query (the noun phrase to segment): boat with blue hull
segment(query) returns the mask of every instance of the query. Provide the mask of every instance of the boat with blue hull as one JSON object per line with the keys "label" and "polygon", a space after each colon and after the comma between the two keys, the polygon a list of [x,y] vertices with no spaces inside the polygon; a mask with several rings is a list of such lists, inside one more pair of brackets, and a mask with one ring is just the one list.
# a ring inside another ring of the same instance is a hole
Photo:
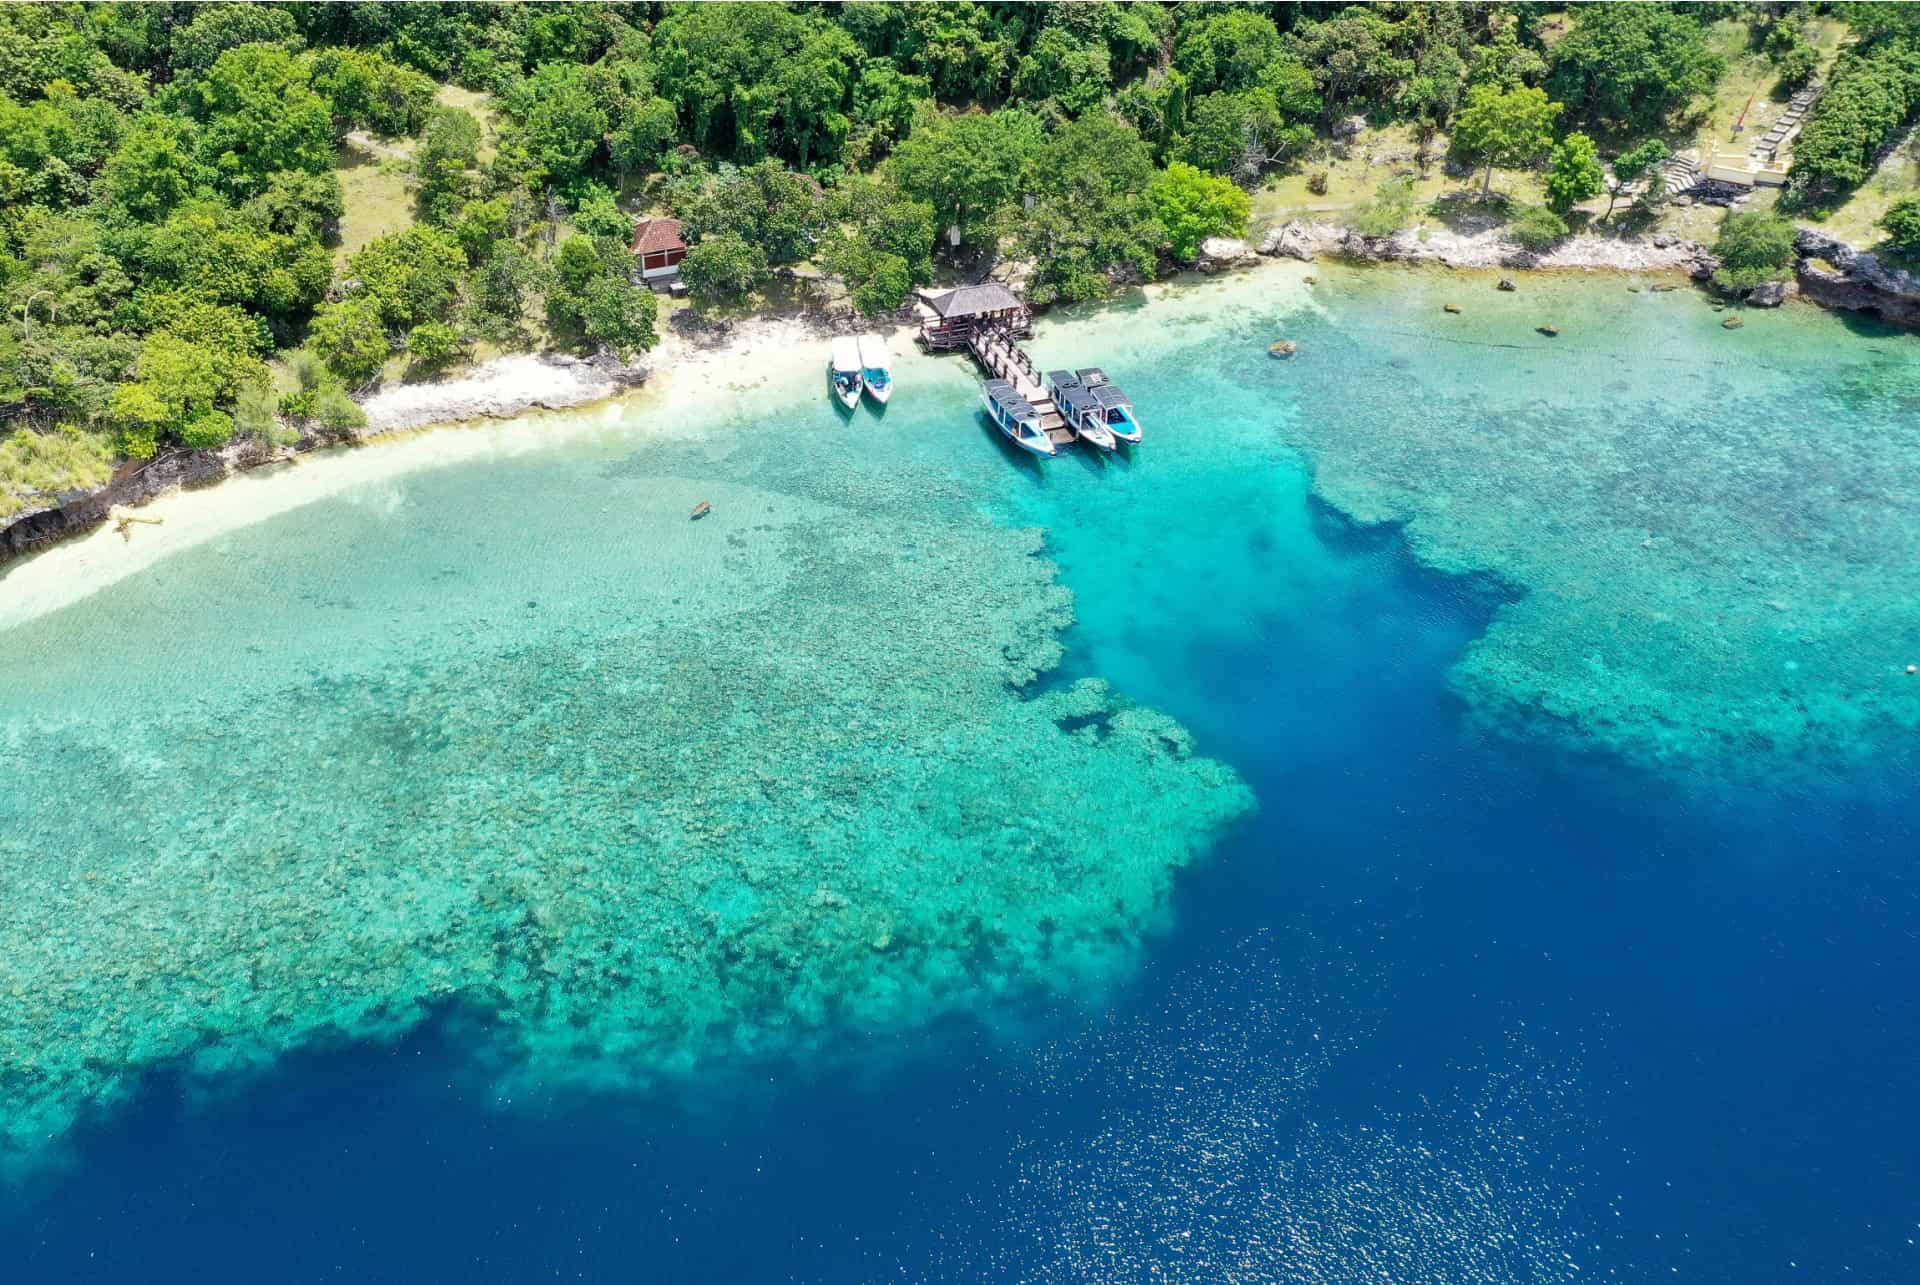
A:
{"label": "boat with blue hull", "polygon": [[859,335],[856,346],[860,362],[862,381],[866,395],[883,407],[889,401],[893,387],[891,372],[891,356],[884,337],[876,333]]}
{"label": "boat with blue hull", "polygon": [[1112,381],[1101,367],[1080,368],[1068,377],[1066,372],[1054,372],[1049,375],[1050,384],[1056,375],[1072,379],[1088,392],[1098,407],[1098,420],[1120,443],[1137,444],[1143,439],[1143,432],[1130,399],[1122,389]]}
{"label": "boat with blue hull", "polygon": [[984,384],[982,398],[990,418],[1001,433],[1017,446],[1039,456],[1051,457],[1057,453],[1058,447],[1044,426],[1042,412],[1024,398],[1012,382],[1004,379],[991,379]]}

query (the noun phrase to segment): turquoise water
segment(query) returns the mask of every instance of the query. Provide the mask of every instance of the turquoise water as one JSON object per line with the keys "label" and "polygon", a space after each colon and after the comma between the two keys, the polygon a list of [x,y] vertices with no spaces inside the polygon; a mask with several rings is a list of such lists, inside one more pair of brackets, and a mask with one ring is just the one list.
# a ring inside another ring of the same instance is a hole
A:
{"label": "turquoise water", "polygon": [[[125,1243],[233,1236],[232,1276],[295,1275],[274,1244],[178,1211],[251,1207],[265,1173],[303,1174],[273,1214],[380,1227],[314,1258],[411,1275],[515,1279],[559,1259],[553,1242],[514,1240],[469,1275],[434,1230],[380,1213],[445,1183],[443,1221],[479,1204],[518,1226],[517,1192],[564,1208],[588,1275],[871,1277],[1564,1279],[1686,1266],[1718,1279],[1771,1279],[1792,1250],[1893,1280],[1910,1195],[1913,937],[1911,775],[1920,639],[1911,593],[1920,345],[1807,309],[1755,315],[1732,333],[1696,294],[1532,277],[1511,297],[1473,278],[1286,267],[1044,326],[1031,347],[1042,366],[1102,363],[1135,395],[1149,438],[1132,456],[1027,461],[988,432],[961,361],[904,360],[895,404],[845,425],[814,372],[673,412],[650,402],[540,448],[382,475],[168,556],[143,572],[2,633],[10,663],[0,702],[0,1105],[21,1207],[22,1277],[53,1276],[105,1246],[100,1279],[141,1274]],[[1734,1070],[1763,1061],[1834,1104],[1786,1124]],[[154,1151],[197,1157],[156,1197],[136,1175]],[[673,1199],[615,1178],[644,1153]],[[1875,1069],[1862,1077],[1823,1054],[1846,1044]],[[343,1139],[372,1169],[328,1167]],[[623,1207],[618,1234],[584,1211]]]}

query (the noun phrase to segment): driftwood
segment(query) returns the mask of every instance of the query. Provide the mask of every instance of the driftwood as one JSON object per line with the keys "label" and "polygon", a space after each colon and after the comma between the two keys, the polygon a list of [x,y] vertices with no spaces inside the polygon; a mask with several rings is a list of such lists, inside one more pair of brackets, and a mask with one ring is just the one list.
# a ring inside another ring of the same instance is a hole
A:
{"label": "driftwood", "polygon": [[164,523],[164,518],[155,516],[139,516],[120,506],[114,506],[109,512],[109,519],[113,522],[114,528],[125,539],[131,539],[131,527],[135,524],[159,525]]}

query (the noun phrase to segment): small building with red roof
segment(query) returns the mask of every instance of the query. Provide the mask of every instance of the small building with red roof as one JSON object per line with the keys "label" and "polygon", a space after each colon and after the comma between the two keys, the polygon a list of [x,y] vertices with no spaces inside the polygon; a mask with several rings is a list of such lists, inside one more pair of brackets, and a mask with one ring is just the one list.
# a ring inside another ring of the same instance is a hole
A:
{"label": "small building with red roof", "polygon": [[642,279],[649,284],[667,284],[678,277],[679,265],[686,255],[687,247],[681,235],[681,221],[668,217],[657,217],[637,220],[631,249],[640,262]]}

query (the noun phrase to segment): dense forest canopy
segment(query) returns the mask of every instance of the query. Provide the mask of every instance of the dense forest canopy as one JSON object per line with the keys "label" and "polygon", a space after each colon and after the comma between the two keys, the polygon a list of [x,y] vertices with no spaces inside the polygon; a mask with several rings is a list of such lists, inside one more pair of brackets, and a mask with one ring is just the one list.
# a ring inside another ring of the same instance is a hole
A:
{"label": "dense forest canopy", "polygon": [[[1808,5],[1624,4],[1008,4],[955,3],[747,4],[49,4],[0,7],[0,434],[36,434],[10,450],[135,455],[354,424],[349,391],[403,368],[435,370],[486,345],[564,344],[626,356],[655,342],[660,304],[635,282],[628,240],[636,212],[676,214],[692,247],[683,274],[700,302],[744,298],[796,264],[832,276],[862,313],[887,312],[947,264],[1025,259],[1034,301],[1089,299],[1195,253],[1206,237],[1245,231],[1251,190],[1276,172],[1310,164],[1352,118],[1411,127],[1424,149],[1445,134],[1449,159],[1490,189],[1496,168],[1546,167],[1547,196],[1527,224],[1547,238],[1608,180],[1645,177],[1725,70],[1703,33],[1715,21],[1744,20],[1788,86],[1806,81],[1816,62],[1801,33]],[[1808,130],[1794,191],[1826,199],[1862,181],[1886,141],[1920,111],[1920,36],[1913,6],[1836,9],[1857,31]],[[350,253],[341,245],[343,142],[349,135],[406,157],[408,210]],[[1366,216],[1385,226],[1404,214],[1405,193],[1387,183]]]}

